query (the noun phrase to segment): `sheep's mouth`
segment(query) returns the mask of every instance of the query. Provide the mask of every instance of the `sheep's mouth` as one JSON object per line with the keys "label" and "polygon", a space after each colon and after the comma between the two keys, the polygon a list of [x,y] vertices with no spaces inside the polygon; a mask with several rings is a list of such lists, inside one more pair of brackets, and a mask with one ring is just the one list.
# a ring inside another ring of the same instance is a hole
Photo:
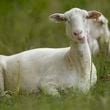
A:
{"label": "sheep's mouth", "polygon": [[79,37],[77,38],[79,42],[80,41],[82,43],[86,42],[85,41],[85,37]]}

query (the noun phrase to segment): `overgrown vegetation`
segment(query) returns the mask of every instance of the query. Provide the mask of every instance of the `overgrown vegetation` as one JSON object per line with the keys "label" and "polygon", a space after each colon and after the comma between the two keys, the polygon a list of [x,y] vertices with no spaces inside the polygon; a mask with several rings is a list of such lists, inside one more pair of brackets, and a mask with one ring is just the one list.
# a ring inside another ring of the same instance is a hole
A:
{"label": "overgrown vegetation", "polygon": [[[0,54],[10,55],[13,54],[26,50],[34,48],[43,47],[64,47],[69,46],[69,42],[67,37],[65,33],[64,24],[57,24],[52,23],[48,20],[48,16],[53,13],[56,12],[63,12],[73,7],[78,7],[83,8],[89,10],[95,9],[101,11],[110,21],[110,15],[109,8],[110,0],[91,0],[93,1],[85,0],[31,0],[0,0]],[[73,93],[69,90],[67,94],[62,94],[60,98],[55,97],[47,96],[41,93],[37,95],[14,95],[10,98],[6,98],[0,97],[0,110],[25,110],[23,109],[30,110],[99,110],[97,109],[104,110],[110,110],[110,55],[105,51],[107,47],[103,45],[102,47],[101,53],[94,58],[93,59],[97,68],[98,73],[98,80],[96,86],[92,88],[89,94],[85,95]]]}

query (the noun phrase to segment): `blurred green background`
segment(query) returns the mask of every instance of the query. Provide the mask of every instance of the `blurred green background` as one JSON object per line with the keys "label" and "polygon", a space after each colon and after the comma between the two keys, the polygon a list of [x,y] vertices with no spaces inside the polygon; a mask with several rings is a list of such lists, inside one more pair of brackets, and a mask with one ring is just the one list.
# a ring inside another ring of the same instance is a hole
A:
{"label": "blurred green background", "polygon": [[64,12],[70,9],[70,8],[77,7],[89,10],[96,10],[101,11],[109,20],[110,18],[110,11],[109,13],[110,7],[110,0],[63,0],[0,0],[0,54],[10,55],[11,54],[16,53],[29,49],[41,47],[64,47],[69,46],[69,42],[65,32],[65,28],[63,23],[59,24],[54,24],[53,22],[49,21],[48,16],[53,13],[58,12]]}

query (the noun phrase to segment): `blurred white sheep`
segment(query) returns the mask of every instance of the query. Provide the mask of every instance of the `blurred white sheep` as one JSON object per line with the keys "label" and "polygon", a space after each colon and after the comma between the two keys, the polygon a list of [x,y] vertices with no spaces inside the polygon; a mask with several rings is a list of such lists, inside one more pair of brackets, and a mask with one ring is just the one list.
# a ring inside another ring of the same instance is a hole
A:
{"label": "blurred white sheep", "polygon": [[91,51],[93,55],[95,55],[100,51],[99,42],[99,38],[101,42],[100,43],[101,46],[103,43],[109,44],[110,34],[109,28],[108,25],[108,21],[106,17],[102,14],[101,15],[98,19],[91,19],[88,21],[90,25],[90,29],[88,39],[89,44],[90,48]]}

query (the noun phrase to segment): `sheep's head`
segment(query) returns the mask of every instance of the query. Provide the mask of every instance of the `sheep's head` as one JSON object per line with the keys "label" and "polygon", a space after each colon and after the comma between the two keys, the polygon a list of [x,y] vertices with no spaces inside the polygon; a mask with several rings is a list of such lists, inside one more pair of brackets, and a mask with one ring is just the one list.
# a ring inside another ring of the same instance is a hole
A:
{"label": "sheep's head", "polygon": [[102,14],[99,18],[98,23],[100,24],[101,32],[100,36],[99,36],[101,40],[101,42],[109,43],[110,37],[110,31],[108,25],[108,19],[103,15]]}
{"label": "sheep's head", "polygon": [[99,39],[100,37],[101,41],[108,43],[110,37],[110,33],[108,25],[108,21],[106,17],[103,15],[101,15],[98,20],[93,20],[92,23],[93,26],[91,28],[91,32],[92,30],[91,34],[95,39]]}
{"label": "sheep's head", "polygon": [[58,22],[62,22],[62,21],[66,22],[66,30],[67,34],[73,41],[78,42],[83,42],[87,39],[87,35],[89,30],[88,24],[87,20],[88,22],[88,19],[98,19],[101,15],[101,13],[96,11],[88,11],[77,8],[74,8],[68,11],[63,14],[61,13],[57,13],[50,15],[50,19],[53,21]]}

